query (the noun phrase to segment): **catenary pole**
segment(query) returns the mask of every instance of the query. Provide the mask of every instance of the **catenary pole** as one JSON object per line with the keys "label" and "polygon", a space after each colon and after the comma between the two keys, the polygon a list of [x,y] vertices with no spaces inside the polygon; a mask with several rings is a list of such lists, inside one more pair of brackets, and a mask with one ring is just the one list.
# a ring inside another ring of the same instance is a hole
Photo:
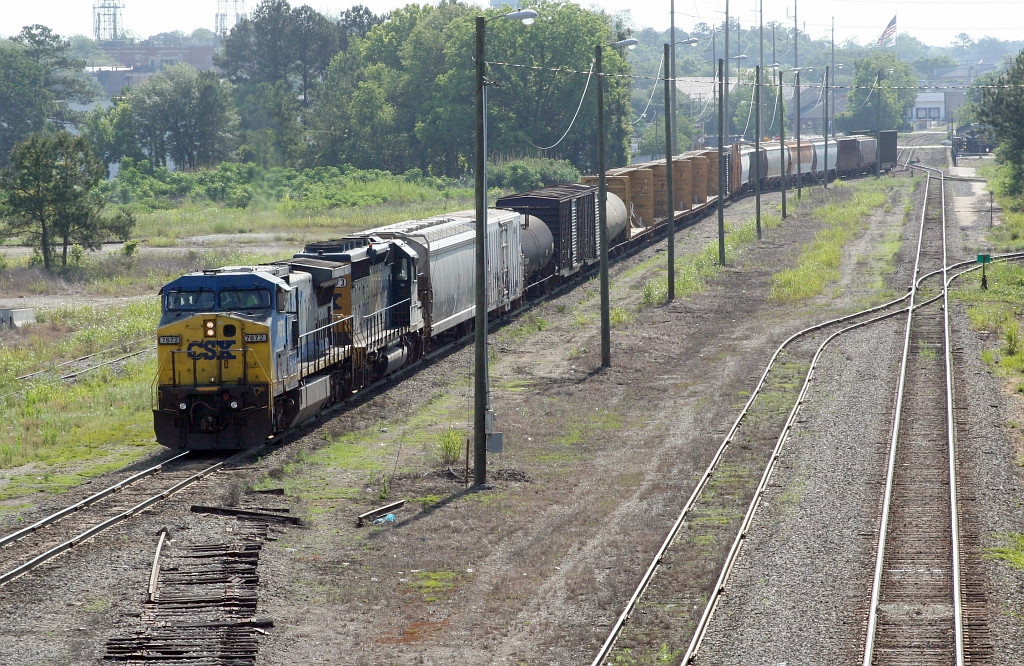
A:
{"label": "catenary pole", "polygon": [[725,162],[723,152],[724,138],[723,134],[724,128],[724,83],[723,76],[724,62],[721,58],[718,62],[719,72],[719,105],[718,114],[719,118],[718,155],[718,182],[717,203],[718,225],[719,257],[719,264],[725,266],[725,238],[724,215],[724,200]]}
{"label": "catenary pole", "polygon": [[762,238],[761,215],[761,163],[762,159],[761,148],[761,65],[758,64],[755,71],[755,143],[754,164],[755,206],[756,212],[755,221],[758,240]]}
{"label": "catenary pole", "polygon": [[604,100],[603,96],[604,80],[602,65],[602,48],[599,44],[595,48],[595,64],[597,75],[598,170],[599,178],[598,209],[600,241],[600,289],[601,317],[601,347],[602,367],[608,367],[611,363],[610,338],[610,298],[608,257],[609,243],[607,228],[607,188],[605,158],[604,115]]}
{"label": "catenary pole", "polygon": [[[674,130],[672,114],[666,114],[666,174],[667,196],[667,254],[668,270],[667,301],[672,302],[675,297],[675,253],[674,248],[675,224],[673,174],[673,139]],[[675,87],[674,79],[667,77],[665,83],[665,104],[669,104],[671,92]],[[664,49],[665,63],[667,73],[671,50],[670,44],[666,44]]]}
{"label": "catenary pole", "polygon": [[788,174],[786,157],[788,152],[785,142],[785,107],[783,97],[783,87],[782,72],[780,68],[778,71],[778,81],[779,93],[778,97],[779,115],[781,119],[780,126],[780,151],[781,173],[780,179],[781,199],[781,215],[784,220],[787,215],[787,207],[786,194]]}

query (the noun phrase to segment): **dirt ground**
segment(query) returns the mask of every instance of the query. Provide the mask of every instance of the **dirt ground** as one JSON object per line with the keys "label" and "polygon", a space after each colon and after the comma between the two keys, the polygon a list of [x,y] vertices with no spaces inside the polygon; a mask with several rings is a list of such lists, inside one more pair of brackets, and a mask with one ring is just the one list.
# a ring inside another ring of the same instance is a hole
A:
{"label": "dirt ground", "polygon": [[[0,614],[13,619],[0,637],[0,663],[95,664],[108,638],[136,628],[157,529],[167,525],[180,543],[212,538],[232,528],[232,519],[197,518],[187,510],[190,503],[234,503],[252,486],[284,488],[284,502],[306,521],[304,527],[275,530],[260,559],[259,613],[276,624],[261,641],[258,664],[289,666],[311,664],[584,664],[592,659],[774,349],[795,330],[892,295],[881,275],[891,271],[878,248],[901,231],[905,188],[892,187],[889,204],[845,251],[840,283],[806,305],[778,305],[768,299],[773,273],[789,266],[822,225],[807,214],[812,203],[849,193],[806,188],[798,211],[754,244],[738,249],[704,290],[663,306],[638,308],[646,282],[664,279],[665,240],[612,267],[612,365],[601,369],[597,285],[593,279],[491,333],[491,389],[497,429],[504,431],[504,452],[489,456],[489,488],[464,488],[462,462],[440,464],[435,453],[439,434],[451,426],[465,436],[472,407],[472,347],[442,358],[229,476],[210,483],[86,547],[87,554],[67,556],[74,575],[53,564],[0,590]],[[696,254],[717,238],[714,215],[677,234],[676,257]],[[354,515],[398,498],[408,501],[393,523],[356,529]],[[754,216],[750,197],[726,208],[726,222],[739,225]],[[764,211],[778,210],[779,193],[764,196]],[[17,515],[0,518],[0,533],[10,532]],[[45,502],[25,508],[23,521],[45,508]]]}

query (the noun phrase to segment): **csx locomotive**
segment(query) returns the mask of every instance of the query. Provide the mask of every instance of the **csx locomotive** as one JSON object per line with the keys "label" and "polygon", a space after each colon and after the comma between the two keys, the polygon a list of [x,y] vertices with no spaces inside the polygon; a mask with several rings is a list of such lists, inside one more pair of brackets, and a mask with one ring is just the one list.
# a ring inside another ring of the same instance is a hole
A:
{"label": "csx locomotive", "polygon": [[[421,357],[439,341],[460,337],[472,329],[475,307],[475,213],[468,211],[370,229],[339,240],[313,243],[291,259],[263,265],[223,267],[186,274],[161,288],[162,312],[158,330],[158,373],[153,410],[157,442],[174,449],[241,449],[316,417],[322,410]],[[599,261],[599,232],[596,188],[590,184],[567,184],[500,198],[486,219],[487,311],[498,316],[517,307],[527,292],[582,275],[587,267]],[[663,229],[668,218],[664,161],[609,171],[608,235],[615,248],[644,241]],[[760,155],[763,184],[768,187],[786,181],[857,174],[874,168],[875,138],[855,137],[829,142],[827,162],[824,140],[764,144]],[[689,152],[674,158],[675,219],[700,216],[717,202],[717,149]],[[727,148],[725,197],[739,196],[751,187],[753,146],[735,145]],[[883,161],[895,162],[895,133],[883,153]]]}

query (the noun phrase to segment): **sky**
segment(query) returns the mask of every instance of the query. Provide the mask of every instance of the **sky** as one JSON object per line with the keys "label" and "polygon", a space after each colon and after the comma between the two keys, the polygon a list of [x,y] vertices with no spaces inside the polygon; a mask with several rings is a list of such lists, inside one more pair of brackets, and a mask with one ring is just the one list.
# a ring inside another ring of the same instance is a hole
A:
{"label": "sky", "polygon": [[[873,43],[896,14],[898,33],[908,33],[929,45],[948,46],[957,34],[965,32],[974,39],[987,36],[1003,39],[1024,39],[1024,0],[803,0],[796,0],[799,27],[813,38],[828,38],[833,17],[837,44],[851,38],[862,44]],[[200,26],[213,30],[218,0],[121,0],[124,25],[137,37],[177,30],[189,33]],[[22,26],[41,22],[63,36],[82,34],[92,36],[92,8],[95,0],[5,0],[6,7],[0,12],[0,35],[9,36],[18,33]],[[610,13],[629,12],[634,27],[668,29],[671,0],[578,0],[579,5],[604,9]],[[742,26],[756,25],[758,2],[763,1],[765,23],[775,20],[791,26],[794,0],[732,0],[729,4],[730,15],[738,18]],[[720,23],[724,16],[727,0],[675,0],[676,28],[683,31],[700,22]],[[382,13],[410,3],[406,0],[291,0],[292,7],[307,4],[327,15],[334,16],[354,4],[363,4],[375,13]],[[243,3],[250,11],[258,4],[258,0],[247,0]],[[484,0],[469,0],[470,4],[482,5]]]}

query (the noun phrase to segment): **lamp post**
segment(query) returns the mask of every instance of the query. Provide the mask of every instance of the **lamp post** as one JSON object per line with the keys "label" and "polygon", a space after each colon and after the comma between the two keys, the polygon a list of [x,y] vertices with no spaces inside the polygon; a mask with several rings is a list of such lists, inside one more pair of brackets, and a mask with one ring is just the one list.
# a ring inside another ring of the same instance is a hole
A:
{"label": "lamp post", "polygon": [[[597,77],[597,107],[598,181],[599,185],[598,198],[599,241],[600,263],[599,267],[600,279],[601,323],[601,347],[602,367],[609,367],[611,362],[610,345],[610,297],[609,274],[609,240],[607,230],[607,189],[605,159],[604,102],[604,83],[602,52],[602,47],[598,44],[595,48],[595,66]],[[638,42],[634,37],[610,44],[610,46],[634,48]]]}
{"label": "lamp post", "polygon": [[[485,29],[488,17],[476,17],[475,52],[476,67],[475,86],[475,123],[476,153],[475,176],[476,257],[475,286],[475,354],[474,377],[474,485],[478,487],[486,484],[486,451],[488,435],[489,389],[487,359],[486,237],[487,218],[486,197],[486,152]],[[522,21],[526,25],[531,24],[538,15],[535,10],[522,10],[491,18],[504,18]]]}

